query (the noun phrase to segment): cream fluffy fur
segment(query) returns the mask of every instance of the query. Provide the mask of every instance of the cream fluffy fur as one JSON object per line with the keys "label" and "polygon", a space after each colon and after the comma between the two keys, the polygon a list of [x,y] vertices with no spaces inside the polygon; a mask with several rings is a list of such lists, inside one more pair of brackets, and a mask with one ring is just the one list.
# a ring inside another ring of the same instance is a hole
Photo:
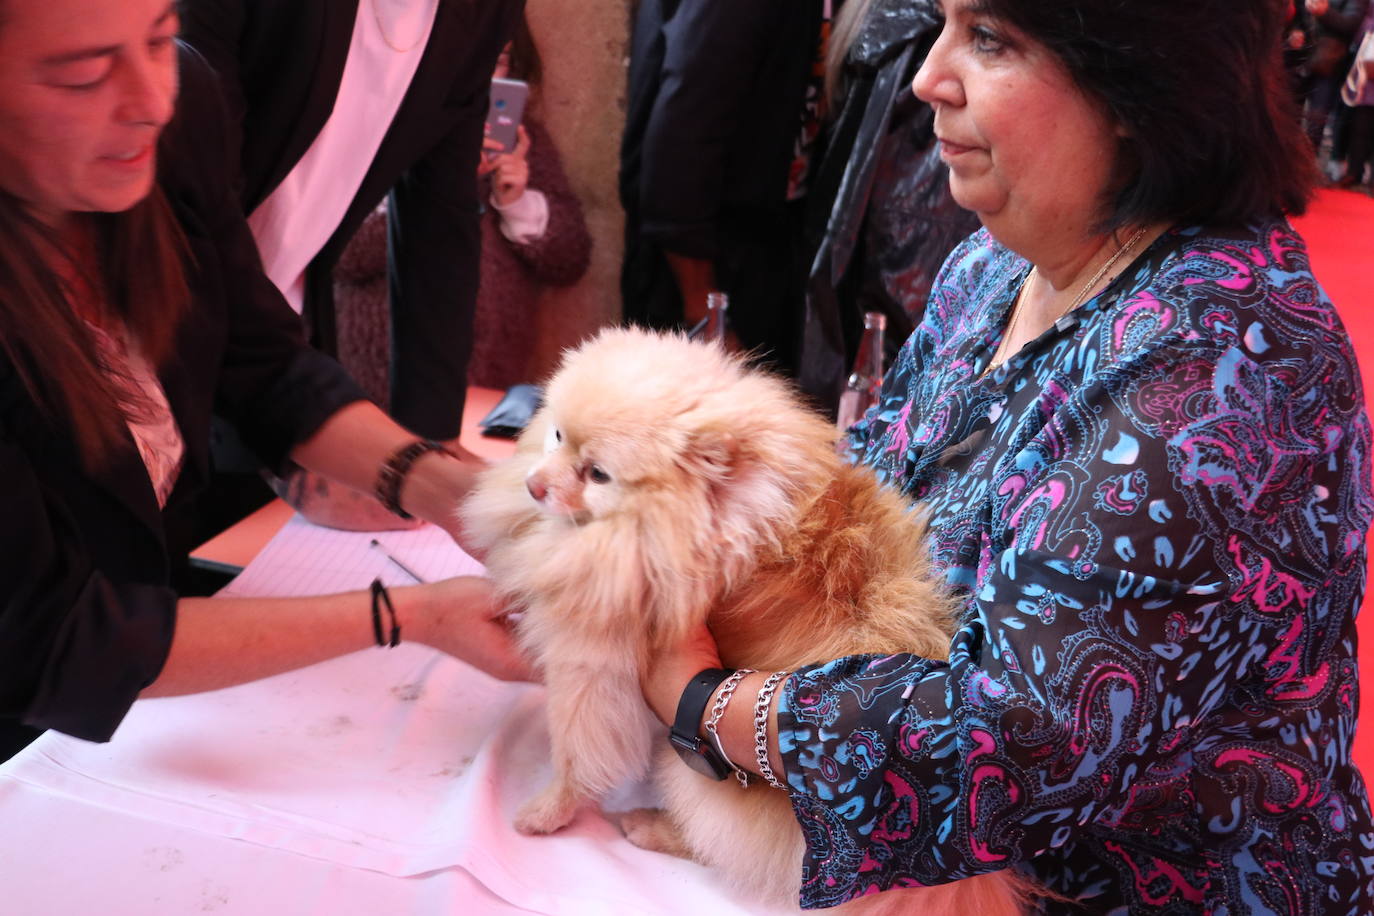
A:
{"label": "cream fluffy fur", "polygon": [[[609,330],[568,354],[546,390],[546,405],[521,438],[515,458],[488,471],[463,511],[467,531],[485,551],[490,575],[510,600],[527,607],[518,634],[545,674],[555,770],[554,783],[519,811],[515,826],[527,834],[556,831],[624,779],[642,776],[652,759],[667,816],[633,813],[624,821],[628,836],[641,845],[686,855],[723,870],[744,893],[796,906],[804,844],[786,794],[771,788],[705,780],[678,761],[640,695],[638,674],[652,651],[708,620],[726,666],[777,670],[862,652],[947,656],[953,606],[931,579],[922,529],[900,496],[836,456],[831,425],[803,406],[786,384],[709,345],[641,331]],[[1025,885],[1008,871],[935,887],[894,891],[860,899],[842,908],[845,913],[1013,914],[1024,910]]]}

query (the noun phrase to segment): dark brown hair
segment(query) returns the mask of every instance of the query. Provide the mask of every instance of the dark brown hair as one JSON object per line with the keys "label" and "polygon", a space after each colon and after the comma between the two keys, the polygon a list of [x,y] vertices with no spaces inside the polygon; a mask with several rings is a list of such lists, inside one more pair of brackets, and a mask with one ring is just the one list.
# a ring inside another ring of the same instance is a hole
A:
{"label": "dark brown hair", "polygon": [[1233,224],[1268,215],[1303,212],[1316,186],[1316,167],[1284,80],[1280,38],[1285,0],[980,0],[979,7],[1047,47],[1067,68],[1076,85],[1101,102],[1128,134],[1122,146],[1123,181],[1114,201],[1109,202],[1108,229],[1163,220],[1176,224]]}
{"label": "dark brown hair", "polygon": [[189,296],[185,273],[186,244],[177,221],[160,189],[156,189],[147,197],[125,212],[91,215],[96,223],[97,263],[83,266],[15,196],[0,190],[0,345],[44,416],[57,427],[66,426],[87,469],[96,469],[123,440],[128,399],[113,382],[97,351],[93,337],[74,307],[74,293],[52,267],[54,257],[65,257],[104,294],[103,307],[122,321],[151,364],[159,367],[169,355]]}

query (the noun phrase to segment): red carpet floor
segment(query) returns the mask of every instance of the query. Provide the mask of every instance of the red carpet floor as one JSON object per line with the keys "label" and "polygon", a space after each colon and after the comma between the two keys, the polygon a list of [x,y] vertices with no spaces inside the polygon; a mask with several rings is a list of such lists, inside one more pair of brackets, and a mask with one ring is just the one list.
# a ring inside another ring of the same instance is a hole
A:
{"label": "red carpet floor", "polygon": [[[1374,404],[1374,199],[1353,191],[1326,190],[1320,193],[1309,213],[1294,222],[1309,244],[1314,271],[1320,283],[1334,302],[1354,342],[1362,370],[1367,404]],[[1374,709],[1374,598],[1367,594],[1359,621],[1362,717]],[[1367,780],[1374,779],[1374,723],[1358,726],[1355,756]],[[1374,556],[1374,537],[1370,538],[1370,552]]]}

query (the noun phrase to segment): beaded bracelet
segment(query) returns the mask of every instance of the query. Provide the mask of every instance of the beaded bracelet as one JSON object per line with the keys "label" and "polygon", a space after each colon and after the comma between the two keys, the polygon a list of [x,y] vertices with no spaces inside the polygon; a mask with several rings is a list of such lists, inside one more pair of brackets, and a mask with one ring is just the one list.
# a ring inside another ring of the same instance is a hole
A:
{"label": "beaded bracelet", "polygon": [[[395,648],[399,643],[401,631],[390,596],[380,578],[374,578],[370,585],[372,622],[376,642],[378,646]],[[390,628],[389,637],[384,638],[382,626],[381,609],[384,605],[389,618]]]}
{"label": "beaded bracelet", "polygon": [[768,721],[773,695],[777,687],[791,672],[781,671],[769,676],[759,690],[754,708],[755,742],[755,750],[759,773],[770,786],[786,791],[787,787],[779,781],[773,771],[769,762],[768,733]]}
{"label": "beaded bracelet", "polygon": [[389,511],[403,519],[413,519],[412,515],[405,511],[400,504],[400,494],[401,486],[416,460],[428,452],[435,451],[453,455],[444,445],[429,439],[420,439],[407,444],[397,450],[385,460],[379,469],[374,491],[376,498]]}
{"label": "beaded bracelet", "polygon": [[736,778],[742,787],[748,787],[748,773],[733,762],[726,752],[718,732],[718,724],[737,686],[745,676],[755,673],[754,669],[737,669],[721,685],[709,718],[704,727],[714,743],[720,755],[735,773]]}

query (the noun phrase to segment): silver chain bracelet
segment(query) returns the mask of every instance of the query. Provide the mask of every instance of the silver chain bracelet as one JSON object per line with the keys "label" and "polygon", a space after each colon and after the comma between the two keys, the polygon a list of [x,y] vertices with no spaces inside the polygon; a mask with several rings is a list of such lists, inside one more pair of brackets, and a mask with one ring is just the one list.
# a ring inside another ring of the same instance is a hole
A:
{"label": "silver chain bracelet", "polygon": [[770,786],[786,791],[788,790],[776,777],[769,762],[768,733],[768,720],[773,695],[777,687],[791,672],[782,671],[771,674],[759,689],[754,709],[755,741],[755,749],[759,773]]}
{"label": "silver chain bracelet", "polygon": [[753,669],[737,669],[722,684],[712,707],[710,716],[704,726],[720,755],[733,770],[737,779],[742,787],[748,787],[748,773],[734,763],[726,752],[718,732],[717,727],[735,690],[743,678],[757,672]]}

